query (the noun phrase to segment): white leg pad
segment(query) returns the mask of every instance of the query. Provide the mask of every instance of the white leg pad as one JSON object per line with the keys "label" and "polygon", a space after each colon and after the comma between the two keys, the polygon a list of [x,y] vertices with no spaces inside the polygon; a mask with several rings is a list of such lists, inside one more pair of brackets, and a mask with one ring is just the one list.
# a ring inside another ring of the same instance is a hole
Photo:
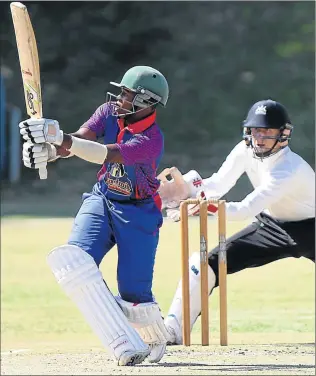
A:
{"label": "white leg pad", "polygon": [[[191,255],[189,262],[189,280],[190,302],[190,331],[201,312],[201,289],[200,285],[201,281],[200,272],[200,254],[196,252]],[[182,344],[182,280],[180,280],[171,305],[168,312],[168,315],[165,320],[165,324],[171,337],[170,343]],[[208,293],[210,294],[215,285],[216,279],[215,274],[210,266],[208,266]]]}
{"label": "white leg pad", "polygon": [[93,258],[79,247],[72,245],[63,245],[52,250],[47,257],[47,261],[57,281],[67,295],[77,306],[89,324],[104,346],[118,361],[118,365],[132,365],[142,362],[148,355],[150,351],[149,346],[144,343],[137,332],[133,329],[111,293],[104,282],[102,275]]}
{"label": "white leg pad", "polygon": [[122,310],[130,323],[137,331],[144,342],[150,346],[151,352],[148,358],[149,362],[158,362],[163,356],[165,352],[167,341],[169,340],[170,336],[165,326],[158,304],[154,302],[136,304],[124,301],[119,295],[116,299]]}

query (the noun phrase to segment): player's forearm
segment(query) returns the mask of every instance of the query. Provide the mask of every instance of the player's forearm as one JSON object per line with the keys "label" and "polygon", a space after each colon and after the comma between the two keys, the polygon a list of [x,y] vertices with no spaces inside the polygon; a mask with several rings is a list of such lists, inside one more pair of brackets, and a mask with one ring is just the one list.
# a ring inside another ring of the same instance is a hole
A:
{"label": "player's forearm", "polygon": [[84,139],[81,139],[68,134],[63,134],[63,141],[61,147],[67,150],[78,157],[92,163],[100,164],[101,165],[105,162],[112,162],[123,163],[123,159],[121,154],[116,144],[104,145],[100,144],[100,143]]}
{"label": "player's forearm", "polygon": [[[88,128],[86,127],[80,127],[76,132],[69,134],[75,137],[88,140],[95,141],[97,140],[96,133]],[[62,146],[55,145],[57,158],[68,158],[74,156],[71,152],[64,147]]]}

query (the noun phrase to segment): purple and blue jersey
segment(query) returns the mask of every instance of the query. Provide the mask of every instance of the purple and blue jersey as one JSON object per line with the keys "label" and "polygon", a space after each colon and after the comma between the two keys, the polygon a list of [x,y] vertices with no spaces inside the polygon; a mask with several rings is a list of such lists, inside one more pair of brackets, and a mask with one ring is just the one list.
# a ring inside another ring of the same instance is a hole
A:
{"label": "purple and blue jersey", "polygon": [[141,200],[153,197],[156,199],[159,182],[156,176],[157,170],[163,153],[164,145],[164,141],[162,133],[156,122],[156,112],[144,119],[125,127],[124,126],[124,120],[117,118],[114,114],[114,106],[106,103],[101,105],[83,126],[96,133],[97,137],[104,137],[104,144],[116,144],[123,158],[124,163],[104,163],[101,169],[98,173],[98,182],[96,188],[100,190],[110,199],[120,201]]}
{"label": "purple and blue jersey", "polygon": [[114,114],[114,106],[110,104],[102,104],[83,126],[95,132],[98,138],[103,136],[105,144],[116,144],[119,149],[123,159],[123,163],[104,163],[98,174],[98,180],[92,191],[83,195],[83,202],[76,216],[72,230],[68,240],[68,244],[76,245],[92,256],[98,267],[106,254],[116,245],[118,253],[117,280],[119,293],[124,300],[135,303],[142,303],[154,301],[152,286],[155,258],[159,239],[159,230],[163,221],[161,210],[161,201],[158,192],[159,182],[156,177],[157,168],[163,153],[163,135],[155,121],[156,116],[155,112],[147,118],[125,127],[123,120],[118,119]]}

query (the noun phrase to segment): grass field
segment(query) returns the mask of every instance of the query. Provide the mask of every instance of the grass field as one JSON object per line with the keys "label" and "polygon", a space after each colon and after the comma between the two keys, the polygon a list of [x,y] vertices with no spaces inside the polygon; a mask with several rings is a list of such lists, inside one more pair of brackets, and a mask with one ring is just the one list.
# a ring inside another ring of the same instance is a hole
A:
{"label": "grass field", "polygon": [[[92,333],[75,306],[69,301],[56,283],[46,263],[46,254],[54,247],[66,242],[73,220],[65,217],[56,219],[7,217],[1,220],[1,333],[1,341],[2,351],[25,348],[29,349],[62,348],[67,351],[84,346],[92,348],[101,346],[98,340]],[[228,277],[228,312],[229,344],[311,343],[315,342],[315,268],[311,261],[304,259],[286,259],[258,268],[250,269]],[[155,269],[154,292],[164,314],[166,314],[176,288],[180,275],[179,223],[165,222],[161,234]],[[116,294],[116,249],[114,248],[105,258],[101,267],[104,277],[112,291]],[[210,318],[211,344],[218,344],[219,332],[218,289],[210,297]],[[191,218],[190,243],[192,252],[199,247],[198,221]],[[211,222],[209,228],[210,247],[217,243],[216,222]],[[241,229],[246,223],[227,223],[228,236]],[[200,325],[198,320],[195,326],[192,337],[194,343],[198,344],[200,340]]]}

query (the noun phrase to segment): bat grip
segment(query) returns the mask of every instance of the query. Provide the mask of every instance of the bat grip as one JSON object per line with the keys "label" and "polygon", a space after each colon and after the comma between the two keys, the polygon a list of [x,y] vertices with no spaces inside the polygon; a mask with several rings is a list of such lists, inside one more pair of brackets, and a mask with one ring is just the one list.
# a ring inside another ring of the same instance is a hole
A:
{"label": "bat grip", "polygon": [[46,166],[39,169],[39,176],[41,180],[43,180],[47,179],[47,170]]}

